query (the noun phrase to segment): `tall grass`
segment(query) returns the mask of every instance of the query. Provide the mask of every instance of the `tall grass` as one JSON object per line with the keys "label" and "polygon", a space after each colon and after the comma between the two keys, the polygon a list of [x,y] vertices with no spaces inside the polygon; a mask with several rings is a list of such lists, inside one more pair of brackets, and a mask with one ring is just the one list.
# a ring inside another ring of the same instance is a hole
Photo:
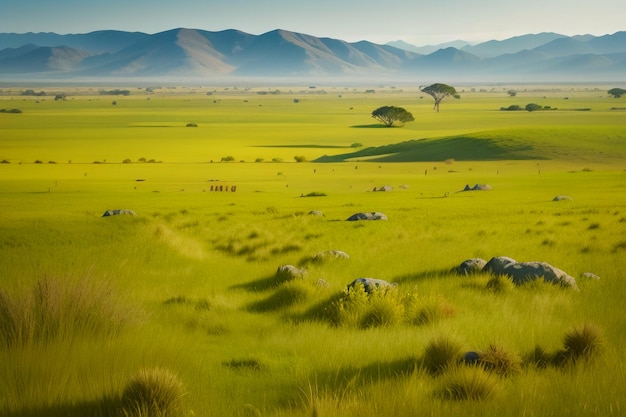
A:
{"label": "tall grass", "polygon": [[143,319],[141,310],[116,295],[110,282],[105,279],[99,280],[91,276],[84,276],[77,279],[70,278],[62,279],[46,277],[36,282],[31,289],[20,294],[11,294],[7,291],[0,289],[0,338],[5,348],[18,348],[33,343],[45,343],[52,340],[86,336],[111,337],[117,335],[126,327]]}

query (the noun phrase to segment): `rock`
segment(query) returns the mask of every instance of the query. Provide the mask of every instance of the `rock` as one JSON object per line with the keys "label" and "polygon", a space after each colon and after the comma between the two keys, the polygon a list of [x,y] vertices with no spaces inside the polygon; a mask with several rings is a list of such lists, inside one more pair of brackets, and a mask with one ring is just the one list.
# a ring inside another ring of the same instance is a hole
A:
{"label": "rock", "polygon": [[484,268],[487,263],[484,259],[478,258],[474,258],[463,261],[458,267],[453,269],[457,274],[462,275],[469,275],[477,273],[482,272]]}
{"label": "rock", "polygon": [[332,250],[318,253],[311,259],[315,262],[322,262],[327,260],[342,259],[348,259],[351,257],[346,253],[339,250]]}
{"label": "rock", "polygon": [[534,280],[541,277],[546,282],[552,283],[574,288],[578,289],[575,279],[560,269],[553,266],[545,262],[524,262],[522,263],[518,263],[508,264],[504,269],[504,274],[511,276],[515,284],[518,285]]}
{"label": "rock", "polygon": [[555,196],[552,201],[573,201],[573,198],[569,196],[563,195],[557,195],[559,196]]}
{"label": "rock", "polygon": [[359,284],[362,285],[366,293],[370,293],[380,288],[394,288],[398,285],[392,284],[387,281],[381,279],[365,278],[357,278],[349,284],[346,288],[348,290],[354,287]]}
{"label": "rock", "polygon": [[121,209],[118,209],[114,210],[109,210],[105,211],[102,217],[105,217],[117,215],[128,215],[135,216],[136,214],[135,212],[131,210]]}
{"label": "rock", "polygon": [[463,190],[464,191],[487,191],[492,190],[492,189],[491,185],[487,184],[476,184],[472,187],[469,186],[467,183]]}
{"label": "rock", "polygon": [[539,278],[543,278],[545,282],[553,283],[574,288],[577,288],[575,279],[563,271],[545,262],[517,262],[511,258],[505,257],[494,257],[487,263],[483,269],[484,272],[490,272],[496,275],[506,275],[510,276],[515,284],[519,285]]}
{"label": "rock", "polygon": [[292,265],[282,265],[277,269],[276,276],[277,281],[281,282],[286,282],[291,281],[297,279],[304,278],[306,275],[306,270],[298,268]]}
{"label": "rock", "polygon": [[508,265],[518,263],[514,259],[507,257],[494,257],[484,266],[483,271],[486,272],[490,272],[496,275],[501,275],[505,274],[505,269]]}
{"label": "rock", "polygon": [[582,274],[583,277],[589,279],[598,280],[602,279],[599,276],[593,273],[589,272],[586,272]]}
{"label": "rock", "polygon": [[318,279],[316,283],[316,285],[318,288],[322,288],[327,289],[331,287],[330,283],[323,279]]}
{"label": "rock", "polygon": [[361,212],[363,213],[358,213],[354,214],[347,219],[347,221],[370,220],[388,220],[387,216],[384,214],[380,212]]}
{"label": "rock", "polygon": [[317,216],[324,216],[324,213],[322,211],[316,210],[313,210],[309,211],[308,215]]}
{"label": "rock", "polygon": [[376,188],[375,191],[383,191],[383,192],[387,191],[391,191],[393,190],[392,186],[386,185],[381,187],[380,186],[377,190]]}
{"label": "rock", "polygon": [[464,353],[463,362],[464,362],[468,364],[477,364],[480,360],[480,356],[477,352],[471,351]]}
{"label": "rock", "polygon": [[471,189],[473,190],[484,191],[488,191],[492,190],[492,189],[491,185],[487,184],[477,184]]}

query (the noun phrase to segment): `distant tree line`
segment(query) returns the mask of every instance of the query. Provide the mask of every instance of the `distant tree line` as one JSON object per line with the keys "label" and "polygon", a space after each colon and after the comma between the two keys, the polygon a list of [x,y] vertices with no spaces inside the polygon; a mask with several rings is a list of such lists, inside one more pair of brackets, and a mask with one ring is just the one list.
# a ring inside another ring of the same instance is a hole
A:
{"label": "distant tree line", "polygon": [[21,92],[20,95],[25,96],[45,96],[46,94],[44,91],[36,92],[34,90],[30,89]]}
{"label": "distant tree line", "polygon": [[113,90],[103,90],[99,91],[99,94],[102,95],[121,95],[126,96],[130,95],[130,91],[129,90],[125,90],[115,89]]}

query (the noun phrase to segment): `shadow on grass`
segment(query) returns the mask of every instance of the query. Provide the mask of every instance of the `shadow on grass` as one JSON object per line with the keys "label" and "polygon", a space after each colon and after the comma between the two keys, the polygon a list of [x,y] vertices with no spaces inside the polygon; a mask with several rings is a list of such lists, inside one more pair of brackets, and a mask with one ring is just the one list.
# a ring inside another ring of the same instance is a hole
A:
{"label": "shadow on grass", "polygon": [[419,282],[427,280],[451,277],[455,276],[455,274],[452,270],[452,268],[448,269],[442,269],[426,271],[421,272],[417,273],[404,275],[394,278],[393,282],[400,284],[413,283]]}
{"label": "shadow on grass", "polygon": [[15,411],[9,411],[6,417],[58,417],[77,416],[108,417],[122,415],[120,412],[121,408],[121,401],[111,398],[67,404],[62,404],[51,406],[42,406],[40,407],[34,406]]}
{"label": "shadow on grass", "polygon": [[409,358],[391,361],[376,361],[366,365],[358,367],[349,367],[318,373],[310,379],[315,381],[317,389],[326,390],[333,392],[343,392],[348,389],[365,386],[370,384],[374,381],[379,381],[408,376],[420,371],[421,367],[420,359],[411,357]]}
{"label": "shadow on grass", "polygon": [[279,285],[275,273],[273,275],[248,282],[231,286],[230,289],[242,289],[251,292],[264,292],[275,288]]}
{"label": "shadow on grass", "polygon": [[352,128],[392,128],[394,127],[387,126],[383,124],[370,124],[366,125],[357,125],[349,126]]}

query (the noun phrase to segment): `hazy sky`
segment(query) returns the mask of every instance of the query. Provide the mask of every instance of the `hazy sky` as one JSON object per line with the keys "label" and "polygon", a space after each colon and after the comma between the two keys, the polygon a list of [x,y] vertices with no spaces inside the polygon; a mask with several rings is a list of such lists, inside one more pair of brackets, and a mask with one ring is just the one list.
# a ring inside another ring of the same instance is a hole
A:
{"label": "hazy sky", "polygon": [[567,35],[585,34],[602,35],[626,30],[626,0],[348,0],[0,0],[0,32],[26,33],[31,32],[85,33],[97,30],[111,29],[152,33],[180,27],[217,31],[227,29],[238,29],[251,34],[259,34],[276,29],[284,29],[316,36],[336,38],[352,42],[362,40],[383,43],[394,40],[401,40],[418,45],[434,44],[459,39],[475,42],[505,38],[530,33],[555,32]]}

